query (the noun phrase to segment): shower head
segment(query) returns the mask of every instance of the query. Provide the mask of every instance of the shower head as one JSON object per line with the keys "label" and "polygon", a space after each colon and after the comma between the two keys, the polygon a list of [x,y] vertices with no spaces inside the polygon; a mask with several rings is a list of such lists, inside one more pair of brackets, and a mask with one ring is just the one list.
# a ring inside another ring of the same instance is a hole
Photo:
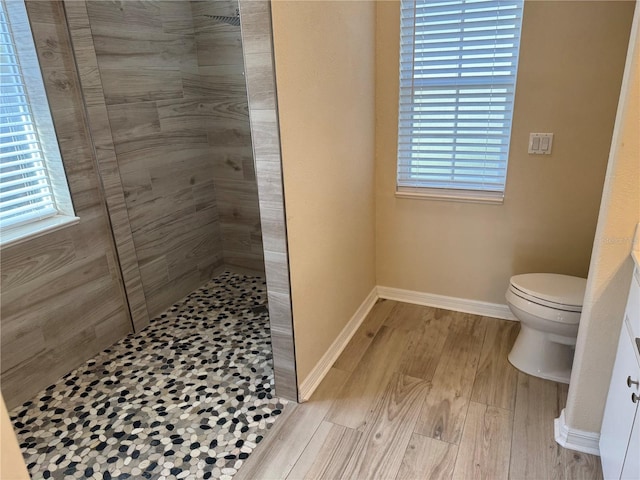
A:
{"label": "shower head", "polygon": [[228,24],[234,26],[240,26],[240,16],[239,9],[236,9],[236,15],[232,16],[204,15],[204,16],[212,19],[217,22],[222,23]]}

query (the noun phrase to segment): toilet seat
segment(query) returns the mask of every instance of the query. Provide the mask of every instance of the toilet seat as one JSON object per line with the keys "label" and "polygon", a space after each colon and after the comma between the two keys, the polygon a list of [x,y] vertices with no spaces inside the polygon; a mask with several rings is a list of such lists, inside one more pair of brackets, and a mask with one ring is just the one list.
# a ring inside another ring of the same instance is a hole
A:
{"label": "toilet seat", "polygon": [[510,289],[513,294],[527,301],[546,307],[569,312],[581,312],[586,285],[586,279],[572,276],[556,274],[537,273],[535,274],[527,274],[512,276],[510,282]]}
{"label": "toilet seat", "polygon": [[552,306],[542,304],[539,300],[529,297],[510,286],[506,293],[506,299],[511,309],[516,308],[521,312],[515,315],[522,321],[523,316],[530,315],[544,322],[548,321],[553,323],[542,328],[547,330],[554,329],[558,329],[562,330],[566,327],[571,330],[579,324],[581,312],[558,308],[558,305]]}
{"label": "toilet seat", "polygon": [[562,304],[548,301],[523,292],[512,285],[511,284],[509,290],[515,295],[527,301],[543,307],[549,308],[555,310],[580,313],[583,307],[579,306],[575,306]]}

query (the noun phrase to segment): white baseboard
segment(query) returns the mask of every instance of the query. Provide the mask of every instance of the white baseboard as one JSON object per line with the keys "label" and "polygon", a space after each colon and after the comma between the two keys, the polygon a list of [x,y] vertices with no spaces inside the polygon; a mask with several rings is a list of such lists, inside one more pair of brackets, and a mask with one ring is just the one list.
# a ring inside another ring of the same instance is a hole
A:
{"label": "white baseboard", "polygon": [[474,300],[420,292],[394,288],[390,287],[378,286],[377,288],[379,297],[386,299],[440,308],[467,313],[509,320],[517,320],[511,312],[509,308],[506,304],[498,304]]}
{"label": "white baseboard", "polygon": [[301,402],[307,401],[321,382],[327,373],[344,349],[368,314],[378,299],[377,289],[375,286],[340,333],[310,373],[300,385],[299,390],[299,396]]}
{"label": "white baseboard", "polygon": [[569,449],[598,456],[600,455],[599,446],[599,442],[600,434],[595,432],[591,432],[573,429],[566,424],[565,415],[565,411],[563,408],[559,417],[554,420],[554,434],[556,442],[563,447]]}

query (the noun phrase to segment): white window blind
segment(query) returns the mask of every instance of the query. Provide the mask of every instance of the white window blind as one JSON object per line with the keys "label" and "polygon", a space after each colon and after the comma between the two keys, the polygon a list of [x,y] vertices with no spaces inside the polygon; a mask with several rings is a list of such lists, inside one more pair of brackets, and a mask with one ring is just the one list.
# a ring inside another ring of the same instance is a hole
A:
{"label": "white window blind", "polygon": [[[34,234],[34,229],[24,229],[23,225],[34,224],[50,217],[73,214],[71,204],[43,84],[23,2],[0,0],[0,226],[3,244],[7,238],[14,239],[11,231],[21,226],[21,233]],[[44,224],[40,224],[43,229],[48,227]]]}
{"label": "white window blind", "polygon": [[515,88],[523,4],[523,0],[401,0],[400,98],[397,183],[399,192],[430,191],[438,196],[502,199],[505,185]]}

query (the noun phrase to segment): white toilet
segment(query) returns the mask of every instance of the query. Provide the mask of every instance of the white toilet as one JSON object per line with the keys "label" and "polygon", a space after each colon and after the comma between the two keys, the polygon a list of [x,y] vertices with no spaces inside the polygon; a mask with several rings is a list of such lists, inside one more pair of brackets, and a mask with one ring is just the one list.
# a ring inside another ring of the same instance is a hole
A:
{"label": "white toilet", "polygon": [[508,357],[510,363],[520,370],[531,375],[563,383],[569,383],[573,358],[586,284],[586,279],[566,275],[543,273],[533,273],[512,276],[506,295],[506,299],[510,309],[521,322],[520,332]]}

